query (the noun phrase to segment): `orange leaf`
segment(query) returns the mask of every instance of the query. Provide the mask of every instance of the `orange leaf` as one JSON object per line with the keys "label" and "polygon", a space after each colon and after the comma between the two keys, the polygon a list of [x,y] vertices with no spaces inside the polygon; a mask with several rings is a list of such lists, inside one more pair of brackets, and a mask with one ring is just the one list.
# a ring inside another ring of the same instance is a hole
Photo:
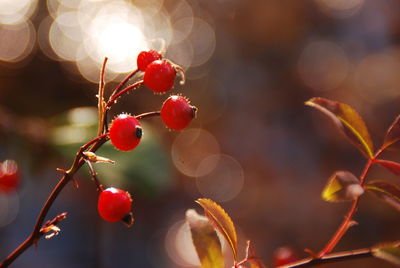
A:
{"label": "orange leaf", "polygon": [[379,198],[396,209],[400,211],[400,188],[397,186],[388,182],[382,181],[372,181],[365,186],[366,189],[373,193]]}
{"label": "orange leaf", "polygon": [[221,244],[217,234],[211,223],[210,223],[208,218],[197,214],[195,210],[189,209],[186,213],[186,221],[188,222],[191,232],[193,243],[195,247],[201,263],[201,268],[224,268],[224,258],[222,253]]}
{"label": "orange leaf", "polygon": [[392,146],[400,140],[400,115],[396,117],[396,118],[392,124],[387,131],[386,135],[384,139],[384,147],[390,147],[390,146],[395,149],[399,149],[400,147],[400,146]]}
{"label": "orange leaf", "polygon": [[232,250],[235,263],[237,260],[237,236],[235,228],[233,222],[230,217],[220,205],[209,199],[201,198],[197,200],[196,199],[196,203],[203,207],[205,214],[213,225],[215,229],[217,229],[225,238],[229,244]]}
{"label": "orange leaf", "polygon": [[373,144],[366,126],[363,120],[359,114],[352,108],[349,105],[334,101],[329,100],[324,98],[313,98],[308,101],[304,104],[313,107],[317,109],[326,115],[333,120],[336,125],[341,131],[363,154],[369,158],[373,158]]}
{"label": "orange leaf", "polygon": [[378,160],[374,161],[387,169],[397,175],[400,175],[400,163],[395,162],[391,161],[378,159]]}

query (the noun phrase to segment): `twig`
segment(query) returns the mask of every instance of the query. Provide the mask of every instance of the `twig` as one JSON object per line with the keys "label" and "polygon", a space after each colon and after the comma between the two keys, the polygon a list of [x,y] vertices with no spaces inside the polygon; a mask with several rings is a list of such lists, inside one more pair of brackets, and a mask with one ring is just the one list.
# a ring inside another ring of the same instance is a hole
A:
{"label": "twig", "polygon": [[142,119],[150,117],[159,116],[160,116],[160,111],[155,111],[151,112],[143,113],[134,117],[139,120]]}
{"label": "twig", "polygon": [[[353,224],[353,220],[352,219],[358,208],[360,197],[357,197],[353,202],[351,206],[345,216],[343,221],[329,241],[323,249],[318,253],[316,257],[320,259],[333,250],[340,241],[347,231]],[[372,158],[368,160],[359,179],[361,187],[363,186],[367,175],[371,167],[375,162],[376,158],[387,148],[383,146],[378,150]]]}
{"label": "twig", "polygon": [[366,248],[364,249],[360,249],[340,252],[328,254],[320,258],[314,259],[316,258],[309,257],[284,266],[280,266],[277,268],[311,267],[315,266],[319,264],[323,264],[339,262],[349,260],[365,258],[369,257],[373,257],[372,252],[370,248]]}

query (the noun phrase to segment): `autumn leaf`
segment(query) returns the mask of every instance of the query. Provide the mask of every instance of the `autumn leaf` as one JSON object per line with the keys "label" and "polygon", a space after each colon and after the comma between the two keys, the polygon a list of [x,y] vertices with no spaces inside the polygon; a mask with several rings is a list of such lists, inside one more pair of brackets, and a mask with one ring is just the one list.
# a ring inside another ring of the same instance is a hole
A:
{"label": "autumn leaf", "polygon": [[373,144],[366,126],[363,120],[359,114],[352,108],[348,105],[343,103],[338,102],[329,100],[324,98],[313,98],[308,101],[304,103],[307,105],[313,107],[317,109],[332,119],[335,124],[348,139],[368,158],[372,158],[374,153]]}
{"label": "autumn leaf", "polygon": [[369,191],[374,194],[379,198],[396,209],[400,211],[400,188],[395,185],[388,182],[382,181],[372,181],[366,185],[365,188]]}
{"label": "autumn leaf", "polygon": [[332,202],[338,202],[351,201],[359,196],[364,193],[364,191],[358,179],[351,173],[347,171],[336,171],[329,179],[322,193],[322,197],[325,201]]}
{"label": "autumn leaf", "polygon": [[217,229],[225,238],[232,249],[233,255],[235,262],[237,261],[237,236],[235,228],[233,222],[230,217],[220,205],[209,199],[201,198],[197,200],[196,199],[196,203],[203,207],[205,214],[213,225],[215,229]]}
{"label": "autumn leaf", "polygon": [[400,147],[399,145],[395,146],[395,145],[400,139],[400,115],[396,117],[396,118],[387,131],[387,132],[384,139],[384,143],[383,147],[388,148],[386,147],[390,147],[393,149],[399,149]]}
{"label": "autumn leaf", "polygon": [[398,242],[396,243],[388,243],[379,245],[371,249],[372,254],[374,257],[382,259],[392,263],[396,265],[400,265],[400,251],[399,244]]}
{"label": "autumn leaf", "polygon": [[217,234],[213,227],[208,218],[200,215],[194,210],[191,209],[186,211],[186,220],[188,223],[191,231],[193,242],[200,260],[202,268],[224,268],[224,258],[222,253],[221,244]]}
{"label": "autumn leaf", "polygon": [[387,169],[397,175],[400,175],[400,163],[395,162],[391,161],[378,159],[374,161]]}

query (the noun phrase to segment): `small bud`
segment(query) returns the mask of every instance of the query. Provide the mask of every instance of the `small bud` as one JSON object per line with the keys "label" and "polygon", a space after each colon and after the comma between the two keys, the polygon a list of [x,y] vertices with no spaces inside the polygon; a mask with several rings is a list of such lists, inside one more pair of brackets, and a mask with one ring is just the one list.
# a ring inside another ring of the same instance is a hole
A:
{"label": "small bud", "polygon": [[106,163],[115,164],[115,161],[112,160],[104,157],[98,156],[95,153],[91,152],[83,152],[83,153],[87,160],[90,160],[88,161],[96,163],[99,162]]}

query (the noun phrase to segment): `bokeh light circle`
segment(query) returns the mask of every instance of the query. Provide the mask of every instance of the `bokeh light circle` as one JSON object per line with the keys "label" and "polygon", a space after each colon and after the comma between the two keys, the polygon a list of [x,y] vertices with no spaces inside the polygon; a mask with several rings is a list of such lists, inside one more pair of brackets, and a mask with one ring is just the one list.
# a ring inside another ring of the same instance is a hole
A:
{"label": "bokeh light circle", "polygon": [[197,171],[199,174],[203,174],[211,168],[214,167],[211,172],[203,176],[197,177],[196,183],[199,191],[202,195],[219,202],[225,202],[231,200],[237,196],[243,188],[244,182],[244,173],[240,164],[233,157],[226,155],[210,155],[199,164]]}
{"label": "bokeh light circle", "polygon": [[23,22],[19,24],[9,25],[4,24],[0,26],[0,35],[1,39],[0,46],[0,60],[8,62],[18,62],[26,58],[30,54],[34,47],[36,36],[35,30],[32,23],[28,22]]}
{"label": "bokeh light circle", "polygon": [[7,225],[11,223],[15,219],[18,214],[19,210],[19,197],[17,193],[16,192],[4,194],[5,193],[0,192],[0,227],[6,226]]}
{"label": "bokeh light circle", "polygon": [[168,255],[177,265],[185,267],[189,266],[192,267],[200,267],[200,262],[197,253],[193,244],[192,239],[190,228],[186,221],[178,221],[170,227],[167,233],[165,240],[165,245]]}
{"label": "bokeh light circle", "polygon": [[182,173],[190,177],[195,177],[204,176],[212,171],[217,166],[217,159],[213,159],[214,163],[208,162],[207,168],[205,166],[200,170],[198,169],[202,161],[210,155],[219,155],[220,147],[215,137],[207,131],[202,129],[189,129],[182,132],[176,137],[171,149],[172,160],[176,168]]}
{"label": "bokeh light circle", "polygon": [[350,69],[349,61],[343,49],[335,43],[328,41],[314,41],[307,45],[301,54],[298,63],[298,67],[299,75],[307,86],[319,91],[331,90],[337,87],[344,81],[348,74]]}

